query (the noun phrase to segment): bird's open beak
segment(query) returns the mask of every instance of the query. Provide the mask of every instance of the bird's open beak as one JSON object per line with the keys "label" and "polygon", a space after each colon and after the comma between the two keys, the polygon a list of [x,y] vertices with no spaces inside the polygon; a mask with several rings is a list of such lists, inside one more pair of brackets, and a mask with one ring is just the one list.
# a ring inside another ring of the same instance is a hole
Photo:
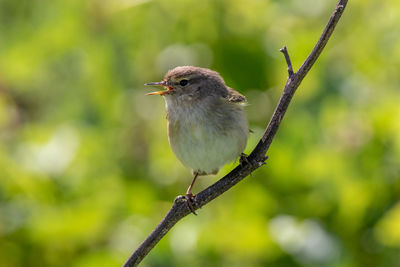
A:
{"label": "bird's open beak", "polygon": [[161,86],[168,88],[166,89],[168,90],[160,91],[158,91],[145,94],[147,95],[164,95],[166,94],[173,89],[172,87],[168,86],[167,85],[165,81],[160,81],[162,82],[153,82],[147,83],[144,85]]}

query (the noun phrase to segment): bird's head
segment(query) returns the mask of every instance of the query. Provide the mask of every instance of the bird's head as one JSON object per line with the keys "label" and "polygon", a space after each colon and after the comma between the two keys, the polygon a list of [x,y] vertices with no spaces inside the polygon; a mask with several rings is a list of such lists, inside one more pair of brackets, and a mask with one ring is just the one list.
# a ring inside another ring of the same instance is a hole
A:
{"label": "bird's head", "polygon": [[201,98],[210,95],[226,95],[226,86],[224,81],[218,73],[209,69],[190,66],[180,66],[168,71],[163,80],[159,82],[146,83],[145,85],[161,86],[165,88],[166,90],[148,93],[147,95],[161,95],[167,97],[173,97],[188,96],[194,98]]}

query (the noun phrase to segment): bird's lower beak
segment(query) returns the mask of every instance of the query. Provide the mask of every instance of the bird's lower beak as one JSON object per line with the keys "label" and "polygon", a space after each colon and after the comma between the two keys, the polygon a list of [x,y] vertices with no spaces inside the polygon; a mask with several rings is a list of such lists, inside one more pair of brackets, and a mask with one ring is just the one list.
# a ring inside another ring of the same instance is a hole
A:
{"label": "bird's lower beak", "polygon": [[167,86],[166,82],[164,81],[160,81],[162,82],[155,82],[147,83],[144,85],[161,86],[168,88],[166,89],[168,90],[160,91],[158,91],[145,94],[147,95],[164,95],[168,93],[168,92],[172,90],[172,87]]}

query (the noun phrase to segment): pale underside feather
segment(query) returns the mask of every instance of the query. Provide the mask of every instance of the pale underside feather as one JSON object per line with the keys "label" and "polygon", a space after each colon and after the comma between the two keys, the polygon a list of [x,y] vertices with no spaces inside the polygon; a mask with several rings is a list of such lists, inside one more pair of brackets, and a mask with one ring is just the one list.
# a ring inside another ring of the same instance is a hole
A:
{"label": "pale underside feather", "polygon": [[234,161],[244,149],[246,145],[248,132],[247,120],[244,113],[239,101],[240,93],[231,95],[237,97],[235,101],[229,102],[232,104],[218,105],[212,102],[217,100],[211,97],[209,103],[204,102],[209,100],[203,99],[201,105],[194,108],[194,102],[187,106],[185,102],[176,103],[176,99],[170,98],[166,98],[166,103],[169,120],[168,128],[169,134],[169,141],[173,151],[181,162],[187,167],[191,168],[195,172],[202,174],[208,174],[215,173],[225,164]]}

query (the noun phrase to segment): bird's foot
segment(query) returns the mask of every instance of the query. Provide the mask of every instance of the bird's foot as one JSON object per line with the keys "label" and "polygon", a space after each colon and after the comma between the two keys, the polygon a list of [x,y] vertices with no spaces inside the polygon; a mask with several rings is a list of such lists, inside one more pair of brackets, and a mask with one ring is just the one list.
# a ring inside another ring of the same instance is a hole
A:
{"label": "bird's foot", "polygon": [[[241,153],[240,155],[239,162],[241,166],[244,166],[246,164],[250,165],[252,168],[253,164],[248,160],[248,155],[244,153]],[[250,172],[250,176],[252,177],[252,172]]]}
{"label": "bird's foot", "polygon": [[245,163],[251,165],[253,164],[248,160],[248,155],[244,153],[241,153],[240,155],[239,162],[241,166],[242,164],[242,167]]}
{"label": "bird's foot", "polygon": [[189,210],[195,215],[197,215],[197,213],[195,211],[195,207],[197,204],[195,199],[195,195],[194,195],[190,192],[185,195],[186,204]]}
{"label": "bird's foot", "polygon": [[239,159],[240,165],[248,164],[253,167],[259,167],[267,163],[264,162],[268,159],[268,156],[263,157],[259,162],[254,163],[249,160],[248,157],[249,156],[244,153],[241,153]]}
{"label": "bird's foot", "polygon": [[[253,162],[252,162],[248,159],[248,155],[244,154],[246,153],[241,153],[239,160],[241,166],[245,166],[243,165],[248,164],[253,170],[267,163],[264,162],[268,159],[268,156],[263,157],[261,161]],[[252,176],[252,173],[250,173],[250,176]]]}

